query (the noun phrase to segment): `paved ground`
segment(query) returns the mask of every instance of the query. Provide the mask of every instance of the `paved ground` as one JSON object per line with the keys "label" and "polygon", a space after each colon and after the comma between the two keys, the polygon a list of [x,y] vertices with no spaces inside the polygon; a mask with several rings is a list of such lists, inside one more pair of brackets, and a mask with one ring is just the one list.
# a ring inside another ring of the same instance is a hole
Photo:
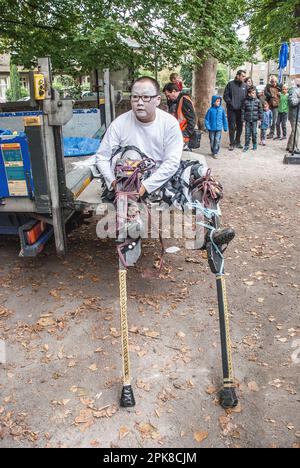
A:
{"label": "paved ground", "polygon": [[[283,166],[284,146],[282,142],[270,142],[267,147],[244,154],[237,150],[230,154],[225,147],[218,161],[207,158],[214,172],[224,183],[225,199],[222,204],[224,223],[233,225],[238,235],[226,254],[227,287],[232,317],[231,321],[235,370],[240,404],[234,412],[224,412],[217,403],[217,392],[221,383],[221,369],[216,294],[213,277],[199,252],[182,251],[166,256],[166,262],[161,279],[141,279],[141,272],[152,266],[159,253],[159,246],[154,242],[148,242],[138,266],[129,272],[130,328],[132,368],[137,406],[132,410],[118,409],[121,379],[117,263],[112,242],[98,240],[95,235],[95,223],[71,235],[69,256],[64,260],[57,259],[51,246],[37,260],[18,259],[18,243],[14,240],[0,240],[0,336],[5,341],[7,363],[0,365],[0,447],[300,447],[299,384],[300,343],[299,325],[300,267],[299,248],[300,166]],[[203,137],[201,152],[208,156],[207,137]]]}

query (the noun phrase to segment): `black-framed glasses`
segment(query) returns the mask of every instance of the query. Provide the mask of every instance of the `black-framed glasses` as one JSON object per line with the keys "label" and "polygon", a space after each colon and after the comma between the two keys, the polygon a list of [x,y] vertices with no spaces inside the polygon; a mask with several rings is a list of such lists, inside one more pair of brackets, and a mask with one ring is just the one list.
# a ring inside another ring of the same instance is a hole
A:
{"label": "black-framed glasses", "polygon": [[156,95],[149,96],[147,95],[137,95],[135,94],[130,96],[132,101],[135,102],[139,102],[139,101],[141,98],[143,102],[150,102],[152,98],[159,96],[158,94]]}

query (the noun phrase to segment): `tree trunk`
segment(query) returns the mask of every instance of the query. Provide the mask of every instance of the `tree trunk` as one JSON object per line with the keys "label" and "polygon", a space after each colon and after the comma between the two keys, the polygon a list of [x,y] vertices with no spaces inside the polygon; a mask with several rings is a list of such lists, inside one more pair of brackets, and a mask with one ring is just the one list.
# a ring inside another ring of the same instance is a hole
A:
{"label": "tree trunk", "polygon": [[[194,68],[193,77],[193,90],[195,107],[198,123],[199,129],[204,130],[204,122],[205,116],[207,111],[211,105],[211,98],[215,91],[217,68],[218,61],[214,57],[210,56],[200,65],[198,65]],[[201,53],[199,53],[197,57],[201,58]]]}

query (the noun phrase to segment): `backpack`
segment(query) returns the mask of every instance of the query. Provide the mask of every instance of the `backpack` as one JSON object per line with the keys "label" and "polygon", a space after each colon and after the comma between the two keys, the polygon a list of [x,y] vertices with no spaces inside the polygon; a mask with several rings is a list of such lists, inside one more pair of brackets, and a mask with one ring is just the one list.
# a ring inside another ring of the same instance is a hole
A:
{"label": "backpack", "polygon": [[196,128],[194,131],[194,132],[190,138],[188,144],[189,149],[196,149],[200,148],[201,139],[201,135],[202,135],[200,130]]}

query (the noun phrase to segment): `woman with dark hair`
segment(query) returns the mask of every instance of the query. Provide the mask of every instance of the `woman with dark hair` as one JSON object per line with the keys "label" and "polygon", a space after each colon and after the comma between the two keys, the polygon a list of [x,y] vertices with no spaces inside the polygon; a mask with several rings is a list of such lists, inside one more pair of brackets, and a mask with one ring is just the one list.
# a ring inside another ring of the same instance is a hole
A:
{"label": "woman with dark hair", "polygon": [[253,82],[251,77],[246,77],[245,80],[245,84],[246,84],[248,89],[251,87],[253,87]]}

